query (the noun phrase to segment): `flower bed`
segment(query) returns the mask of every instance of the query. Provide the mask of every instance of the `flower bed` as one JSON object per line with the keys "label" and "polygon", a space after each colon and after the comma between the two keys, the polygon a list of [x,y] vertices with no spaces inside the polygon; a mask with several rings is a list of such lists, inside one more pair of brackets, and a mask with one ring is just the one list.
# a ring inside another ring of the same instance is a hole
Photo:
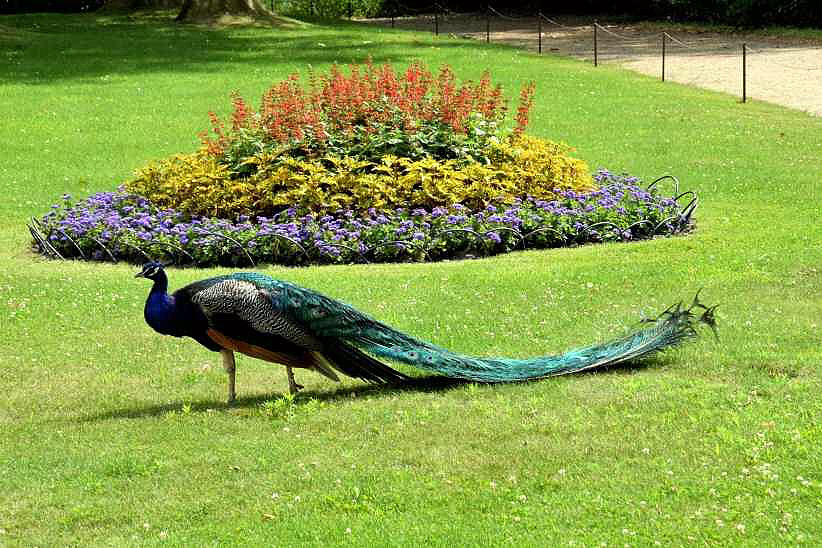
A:
{"label": "flower bed", "polygon": [[601,188],[587,193],[561,192],[556,200],[527,199],[492,203],[480,210],[471,210],[460,204],[430,209],[369,210],[361,214],[348,210],[325,214],[301,214],[292,208],[274,217],[240,217],[234,220],[186,216],[172,209],[156,209],[147,199],[121,191],[96,194],[74,205],[67,196],[37,223],[43,249],[54,256],[140,263],[149,258],[202,266],[247,266],[264,262],[293,265],[369,262],[425,261],[488,256],[519,249],[534,249],[584,244],[590,242],[639,240],[689,230],[694,201],[682,210],[673,198],[662,198],[655,188],[643,189],[636,178],[600,171],[594,177]]}
{"label": "flower bed", "polygon": [[644,191],[636,178],[601,171],[591,177],[584,161],[571,157],[569,146],[524,134],[533,100],[534,83],[522,86],[513,129],[501,130],[507,108],[500,86],[493,86],[486,72],[478,83],[457,84],[451,69],[444,65],[436,76],[417,62],[398,75],[390,65],[377,67],[369,63],[363,68],[353,65],[348,76],[334,66],[328,75],[311,75],[306,89],[295,74],[266,91],[257,112],[235,93],[230,125],[226,125],[211,112],[212,132],[201,135],[204,146],[194,154],[177,156],[147,167],[117,192],[99,193],[73,205],[68,197],[29,227],[39,252],[52,257],[139,262],[151,259],[203,266],[246,266],[264,262],[292,265],[364,262],[428,261],[487,256],[519,249],[567,246],[591,242],[635,240],[689,230],[696,198],[682,209],[675,198],[662,198],[653,183]]}

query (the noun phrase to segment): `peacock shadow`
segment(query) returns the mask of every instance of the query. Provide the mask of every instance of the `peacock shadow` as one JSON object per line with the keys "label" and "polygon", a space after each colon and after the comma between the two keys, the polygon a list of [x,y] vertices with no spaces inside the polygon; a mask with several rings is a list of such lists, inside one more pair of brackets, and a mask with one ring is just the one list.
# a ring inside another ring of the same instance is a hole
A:
{"label": "peacock shadow", "polygon": [[[430,375],[410,378],[400,384],[366,384],[342,387],[327,391],[306,389],[299,392],[291,404],[298,407],[314,401],[329,403],[340,402],[354,398],[376,398],[391,397],[399,393],[411,391],[418,392],[444,392],[472,382],[467,380],[450,378],[437,375]],[[266,394],[258,394],[251,396],[238,396],[234,402],[230,404],[222,400],[212,399],[205,399],[197,401],[177,401],[156,405],[120,409],[84,416],[80,422],[92,422],[116,419],[135,419],[165,416],[185,409],[185,412],[234,411],[246,409],[256,409],[269,402],[289,397],[286,392],[273,391]]]}
{"label": "peacock shadow", "polygon": [[[316,401],[332,404],[348,401],[354,398],[367,398],[371,399],[392,397],[404,392],[421,392],[426,393],[447,392],[471,384],[491,386],[493,384],[528,384],[545,381],[547,379],[534,379],[519,381],[515,383],[484,383],[435,375],[409,377],[402,384],[365,384],[342,387],[326,391],[306,389],[300,392],[290,404],[298,408]],[[160,417],[182,412],[195,413],[226,411],[249,411],[259,409],[267,403],[290,397],[284,392],[274,391],[269,393],[250,396],[240,396],[231,404],[215,399],[206,399],[195,401],[176,401],[163,404],[121,409],[83,416],[79,422],[93,422],[117,419],[134,419]],[[652,365],[663,366],[668,360],[659,356],[653,358],[624,363],[590,372],[581,372],[573,375],[580,378],[591,375],[614,374],[639,371]]]}

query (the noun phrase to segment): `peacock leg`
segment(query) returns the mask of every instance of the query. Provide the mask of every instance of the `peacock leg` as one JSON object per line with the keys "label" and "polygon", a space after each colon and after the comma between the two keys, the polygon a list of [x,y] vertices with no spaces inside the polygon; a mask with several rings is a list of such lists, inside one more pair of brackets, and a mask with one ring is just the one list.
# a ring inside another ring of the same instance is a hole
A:
{"label": "peacock leg", "polygon": [[286,366],[287,375],[289,384],[289,391],[291,395],[296,395],[301,388],[302,390],[303,386],[296,383],[294,376],[293,370],[290,366]]}
{"label": "peacock leg", "polygon": [[222,349],[220,352],[222,356],[224,369],[228,375],[228,398],[227,402],[230,404],[234,402],[236,396],[235,387],[235,368],[236,370],[234,354],[232,350]]}

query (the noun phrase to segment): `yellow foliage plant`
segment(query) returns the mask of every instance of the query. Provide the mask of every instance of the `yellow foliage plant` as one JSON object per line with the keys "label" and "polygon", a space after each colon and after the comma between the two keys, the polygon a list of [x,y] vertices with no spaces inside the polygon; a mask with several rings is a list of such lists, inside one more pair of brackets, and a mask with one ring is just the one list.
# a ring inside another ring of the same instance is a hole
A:
{"label": "yellow foliage plant", "polygon": [[470,159],[452,159],[440,161],[427,157],[417,160],[386,155],[377,162],[329,155],[318,158],[294,157],[276,152],[261,152],[244,160],[242,176],[232,172],[204,150],[188,155],[178,155],[142,169],[127,186],[128,190],[146,197],[157,206],[173,208],[191,215],[235,218],[241,215],[269,216],[290,207],[316,212],[344,209],[362,211],[372,207],[379,209],[406,208],[430,208],[460,203],[473,210],[481,209],[491,200],[510,200],[528,195],[543,199],[551,199],[557,190],[592,190],[595,185],[584,162],[569,155],[571,149],[567,145],[525,135],[513,135],[488,147],[487,162]]}

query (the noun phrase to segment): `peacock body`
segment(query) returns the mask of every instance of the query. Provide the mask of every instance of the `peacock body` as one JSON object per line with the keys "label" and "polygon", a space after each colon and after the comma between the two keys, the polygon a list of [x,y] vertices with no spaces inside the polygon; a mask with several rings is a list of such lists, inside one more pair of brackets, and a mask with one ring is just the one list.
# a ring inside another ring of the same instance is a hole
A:
{"label": "peacock body", "polygon": [[[376,383],[399,383],[409,378],[376,358],[383,358],[449,377],[484,382],[507,382],[534,379],[609,366],[636,359],[678,344],[696,335],[695,324],[700,321],[714,327],[713,307],[706,307],[696,298],[688,309],[678,305],[668,309],[648,326],[626,337],[606,343],[575,349],[560,355],[520,359],[474,357],[461,355],[393,329],[346,304],[309,289],[257,273],[243,272],[201,280],[180,288],[171,295],[167,293],[167,277],[161,263],[147,263],[137,275],[154,281],[145,306],[145,320],[156,332],[179,337],[188,336],[211,350],[221,352],[229,378],[229,402],[235,398],[234,377],[235,365],[234,352],[286,365],[291,393],[301,387],[294,380],[292,368],[311,369],[335,381],[339,380],[338,373]],[[698,319],[693,309],[703,310]]]}

